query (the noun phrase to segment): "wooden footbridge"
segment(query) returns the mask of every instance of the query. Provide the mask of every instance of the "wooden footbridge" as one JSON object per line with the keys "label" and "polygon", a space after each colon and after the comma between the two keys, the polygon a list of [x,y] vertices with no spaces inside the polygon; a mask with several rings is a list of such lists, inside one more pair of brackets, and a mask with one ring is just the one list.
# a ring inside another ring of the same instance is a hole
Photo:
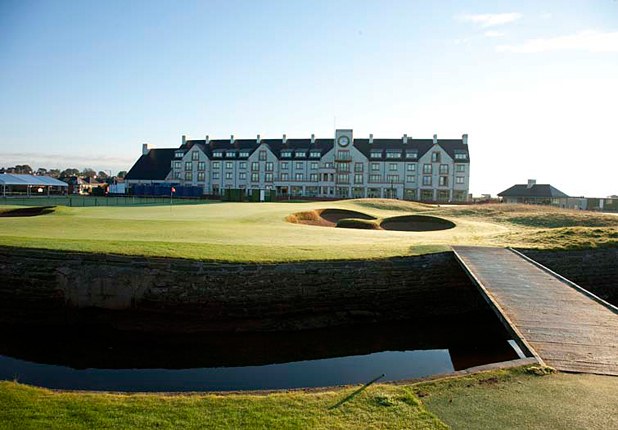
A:
{"label": "wooden footbridge", "polygon": [[541,362],[562,371],[592,373],[618,376],[618,308],[607,303],[573,283],[514,250],[499,248],[454,246],[453,250],[460,263],[524,352],[535,357]]}

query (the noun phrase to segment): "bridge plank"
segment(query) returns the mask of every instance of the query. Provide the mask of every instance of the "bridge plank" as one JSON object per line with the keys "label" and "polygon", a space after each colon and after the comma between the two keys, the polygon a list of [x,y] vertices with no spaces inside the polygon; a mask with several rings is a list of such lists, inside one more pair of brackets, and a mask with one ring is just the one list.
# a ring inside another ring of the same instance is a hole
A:
{"label": "bridge plank", "polygon": [[562,280],[538,267],[510,250],[501,248],[455,246],[454,250],[463,267],[479,285],[481,292],[487,295],[497,306],[496,310],[505,322],[513,325],[512,329],[523,337],[525,341],[545,363],[563,371],[618,375],[618,315],[608,307],[594,300]]}

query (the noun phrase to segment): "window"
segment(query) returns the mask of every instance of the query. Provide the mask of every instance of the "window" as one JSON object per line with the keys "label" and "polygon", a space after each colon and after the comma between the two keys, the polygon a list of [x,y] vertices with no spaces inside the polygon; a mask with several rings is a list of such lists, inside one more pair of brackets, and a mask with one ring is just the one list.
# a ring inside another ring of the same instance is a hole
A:
{"label": "window", "polygon": [[318,180],[318,174],[316,173],[311,173],[310,176],[310,181],[315,182],[319,181]]}
{"label": "window", "polygon": [[191,181],[193,177],[192,172],[188,171],[190,172],[185,172],[185,180],[190,181]]}
{"label": "window", "polygon": [[291,158],[291,156],[292,152],[288,150],[284,151],[281,152],[281,157],[284,158]]}
{"label": "window", "polygon": [[431,186],[432,184],[432,177],[430,176],[423,176],[423,180],[422,182],[423,186]]}
{"label": "window", "polygon": [[441,160],[440,152],[432,152],[431,159],[432,162],[440,162]]}
{"label": "window", "polygon": [[310,153],[310,157],[313,158],[320,158],[321,156],[321,152],[319,151],[311,151]]}
{"label": "window", "polygon": [[259,162],[252,162],[251,165],[251,170],[254,171],[259,171]]}
{"label": "window", "polygon": [[175,173],[174,171],[174,178],[176,179],[180,179],[181,175],[181,172],[180,171],[176,171]]}
{"label": "window", "polygon": [[200,171],[204,171],[206,168],[206,163],[203,161],[202,161],[198,162],[197,170],[198,169]]}
{"label": "window", "polygon": [[273,162],[266,162],[265,166],[265,170],[268,172],[272,172],[273,170]]}
{"label": "window", "polygon": [[334,163],[332,162],[325,162],[323,166],[323,167],[327,169],[331,169],[334,168]]}
{"label": "window", "polygon": [[354,183],[357,184],[362,184],[363,182],[363,175],[361,174],[355,174],[354,177]]}
{"label": "window", "polygon": [[399,175],[387,175],[387,182],[391,183],[398,182],[399,182]]}
{"label": "window", "polygon": [[374,159],[378,159],[381,158],[382,154],[382,151],[371,151],[370,156],[370,158]]}
{"label": "window", "polygon": [[288,181],[289,179],[289,174],[287,173],[281,173],[280,177],[281,181]]}
{"label": "window", "polygon": [[460,173],[464,173],[465,171],[465,164],[457,164],[456,167],[456,172]]}
{"label": "window", "polygon": [[212,177],[214,179],[219,179],[220,175],[219,172],[213,172]]}
{"label": "window", "polygon": [[197,151],[192,151],[191,156],[193,158],[191,159],[196,161],[199,160],[199,152]]}
{"label": "window", "polygon": [[387,152],[386,157],[387,158],[391,159],[396,158],[401,158],[401,154],[402,153],[398,152],[390,151],[392,152]]}
{"label": "window", "polygon": [[439,186],[448,186],[448,177],[446,176],[440,176],[439,179]]}
{"label": "window", "polygon": [[265,182],[273,182],[273,173],[266,173],[265,176]]}
{"label": "window", "polygon": [[259,173],[252,173],[251,176],[251,181],[254,182],[259,182]]}
{"label": "window", "polygon": [[349,183],[349,174],[338,174],[337,177],[337,181],[340,183]]}
{"label": "window", "polygon": [[350,170],[350,164],[348,163],[337,163],[337,171],[340,172],[349,172]]}
{"label": "window", "polygon": [[466,160],[468,157],[466,153],[460,152],[456,152],[455,155],[455,159],[458,160]]}
{"label": "window", "polygon": [[356,172],[363,172],[364,168],[364,164],[362,163],[355,163],[354,170]]}
{"label": "window", "polygon": [[406,151],[406,158],[409,159],[417,159],[418,155],[418,152],[416,151]]}
{"label": "window", "polygon": [[289,162],[285,161],[283,163],[282,161],[280,165],[282,170],[287,170],[289,167]]}
{"label": "window", "polygon": [[424,164],[423,167],[423,173],[426,174],[431,174],[432,172],[432,165],[430,164]]}
{"label": "window", "polygon": [[267,155],[265,150],[260,150],[259,153],[259,161],[266,161],[266,159]]}
{"label": "window", "polygon": [[464,177],[460,176],[457,176],[456,179],[456,184],[464,184]]}
{"label": "window", "polygon": [[304,180],[304,176],[303,173],[296,173],[295,176],[295,180],[298,181],[302,181]]}
{"label": "window", "polygon": [[246,172],[240,172],[239,175],[239,179],[242,180],[246,180]]}
{"label": "window", "polygon": [[389,171],[397,171],[397,164],[395,163],[389,163]]}
{"label": "window", "polygon": [[343,151],[339,150],[341,151],[337,151],[336,160],[345,160],[343,161],[351,160],[351,156],[349,151]]}
{"label": "window", "polygon": [[295,153],[295,157],[298,158],[302,158],[306,156],[306,151],[302,150],[304,151],[296,151]]}
{"label": "window", "polygon": [[182,167],[182,162],[180,161],[174,161],[174,169],[176,170],[180,170]]}
{"label": "window", "polygon": [[381,182],[381,175],[380,175],[373,174],[369,176],[369,182]]}
{"label": "window", "polygon": [[175,158],[183,158],[184,154],[184,152],[182,151],[176,151],[175,154]]}
{"label": "window", "polygon": [[439,173],[445,175],[449,173],[449,168],[448,164],[440,164],[439,169]]}
{"label": "window", "polygon": [[318,162],[311,162],[310,165],[310,169],[313,170],[317,170],[318,168]]}
{"label": "window", "polygon": [[185,170],[192,170],[192,162],[188,161],[186,162],[185,163]]}
{"label": "window", "polygon": [[226,158],[235,158],[236,154],[236,151],[227,151],[226,154]]}
{"label": "window", "polygon": [[295,169],[303,169],[304,165],[303,167],[303,162],[296,162],[295,165]]}
{"label": "window", "polygon": [[378,163],[371,163],[371,171],[379,171],[380,169],[380,164]]}
{"label": "window", "polygon": [[409,172],[415,172],[416,170],[416,164],[412,163],[408,163],[406,166],[406,170]]}
{"label": "window", "polygon": [[241,161],[239,164],[239,168],[243,170],[245,170],[247,167],[247,162],[245,161]]}
{"label": "window", "polygon": [[244,158],[250,157],[249,156],[249,152],[247,151],[242,151],[239,153],[239,157]]}
{"label": "window", "polygon": [[406,181],[410,183],[415,183],[416,181],[416,176],[412,175],[407,175],[406,177]]}
{"label": "window", "polygon": [[233,173],[228,171],[228,172],[225,173],[225,178],[228,179],[233,179]]}
{"label": "window", "polygon": [[223,154],[222,151],[214,151],[213,153],[213,157],[216,158],[221,158]]}
{"label": "window", "polygon": [[219,169],[220,165],[220,162],[219,161],[216,161],[212,162],[212,168],[215,169]]}
{"label": "window", "polygon": [[233,162],[229,161],[228,160],[225,164],[225,168],[228,169],[232,169],[233,167]]}

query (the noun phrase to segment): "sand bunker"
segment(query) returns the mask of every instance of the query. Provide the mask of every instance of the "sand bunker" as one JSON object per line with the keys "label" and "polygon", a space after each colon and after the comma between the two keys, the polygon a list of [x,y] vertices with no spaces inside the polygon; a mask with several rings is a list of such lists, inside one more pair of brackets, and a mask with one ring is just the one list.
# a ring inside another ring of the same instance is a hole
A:
{"label": "sand bunker", "polygon": [[0,217],[27,217],[43,215],[54,212],[54,206],[43,206],[41,207],[32,207],[12,209],[0,212]]}
{"label": "sand bunker", "polygon": [[380,225],[382,229],[386,230],[405,231],[436,231],[450,229],[456,226],[453,222],[438,217],[419,215],[408,215],[406,216],[401,216],[384,219]]}
{"label": "sand bunker", "polygon": [[329,208],[300,212],[289,215],[286,219],[288,222],[318,226],[344,228],[401,231],[418,232],[437,231],[449,229],[456,226],[453,222],[438,217],[423,215],[409,215],[380,219],[364,213],[350,210]]}

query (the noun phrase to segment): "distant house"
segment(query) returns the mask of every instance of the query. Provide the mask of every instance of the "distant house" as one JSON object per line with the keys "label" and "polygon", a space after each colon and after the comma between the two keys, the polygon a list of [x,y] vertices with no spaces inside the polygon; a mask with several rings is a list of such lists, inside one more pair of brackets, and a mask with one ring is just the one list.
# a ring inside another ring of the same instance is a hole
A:
{"label": "distant house", "polygon": [[530,179],[527,184],[517,184],[497,195],[502,198],[504,203],[517,203],[530,204],[549,205],[562,207],[566,207],[569,196],[556,188],[548,184],[537,184],[535,179]]}

